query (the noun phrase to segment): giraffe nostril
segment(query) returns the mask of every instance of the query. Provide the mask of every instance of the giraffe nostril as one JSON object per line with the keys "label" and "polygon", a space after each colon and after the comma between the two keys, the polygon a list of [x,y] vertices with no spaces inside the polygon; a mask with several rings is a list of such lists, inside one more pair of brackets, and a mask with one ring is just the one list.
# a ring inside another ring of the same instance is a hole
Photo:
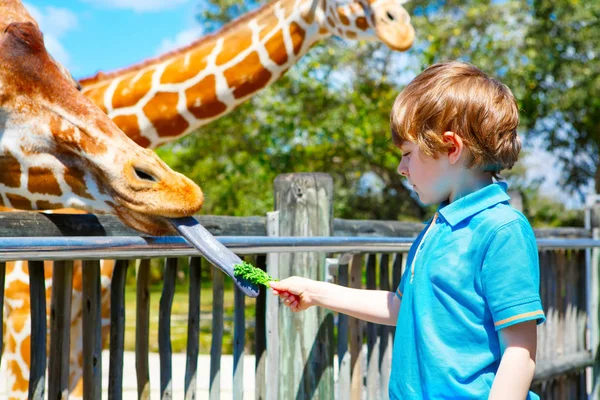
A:
{"label": "giraffe nostril", "polygon": [[157,182],[158,180],[157,178],[150,174],[144,171],[137,168],[134,168],[134,171],[136,175],[140,180],[144,180],[152,182]]}
{"label": "giraffe nostril", "polygon": [[395,19],[394,15],[392,14],[388,11],[386,13],[389,20],[394,21]]}

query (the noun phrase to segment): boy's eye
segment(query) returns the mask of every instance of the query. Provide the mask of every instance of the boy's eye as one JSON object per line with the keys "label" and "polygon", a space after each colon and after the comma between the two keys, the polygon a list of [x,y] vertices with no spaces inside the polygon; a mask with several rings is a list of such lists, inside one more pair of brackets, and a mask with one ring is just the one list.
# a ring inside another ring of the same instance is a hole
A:
{"label": "boy's eye", "polygon": [[407,157],[412,153],[410,152],[406,152],[402,154],[403,157]]}

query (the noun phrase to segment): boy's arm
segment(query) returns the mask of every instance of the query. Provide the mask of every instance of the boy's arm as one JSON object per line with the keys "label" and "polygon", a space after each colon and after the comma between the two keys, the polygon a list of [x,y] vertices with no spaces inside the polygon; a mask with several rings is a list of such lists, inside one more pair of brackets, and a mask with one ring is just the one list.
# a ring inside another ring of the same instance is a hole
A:
{"label": "boy's arm", "polygon": [[499,331],[500,341],[503,350],[504,350],[498,371],[493,383],[489,398],[490,400],[507,399],[526,399],[534,375],[537,338],[536,332],[537,322],[535,319],[506,327]]}
{"label": "boy's arm", "polygon": [[400,306],[400,300],[395,293],[386,291],[356,289],[299,277],[291,277],[278,282],[270,282],[274,294],[280,296],[283,300],[284,304],[290,307],[292,311],[302,311],[314,305],[319,306],[370,322],[395,326]]}

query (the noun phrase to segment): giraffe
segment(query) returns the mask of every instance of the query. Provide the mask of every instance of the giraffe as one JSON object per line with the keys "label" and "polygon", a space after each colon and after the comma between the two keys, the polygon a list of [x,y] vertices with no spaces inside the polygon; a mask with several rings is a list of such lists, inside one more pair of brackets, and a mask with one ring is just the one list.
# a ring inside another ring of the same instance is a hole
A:
{"label": "giraffe", "polygon": [[281,0],[272,2],[230,23],[215,33],[200,39],[191,45],[130,67],[110,73],[99,73],[93,77],[80,80],[82,92],[103,110],[126,134],[143,147],[154,148],[183,136],[224,115],[278,79],[319,41],[333,34],[348,39],[378,39],[394,50],[406,50],[411,47],[414,39],[414,30],[410,22],[410,17],[399,0],[353,0],[339,7],[334,0]]}
{"label": "giraffe", "polygon": [[[115,214],[127,225],[151,235],[174,233],[167,218],[194,215],[203,205],[203,193],[197,185],[184,176],[173,171],[150,150],[142,148],[125,135],[106,115],[79,92],[72,81],[46,51],[40,29],[18,0],[0,0],[0,206],[28,210],[66,208],[76,208],[90,212]],[[27,398],[28,378],[30,319],[27,269],[18,261],[7,266],[5,299],[7,336],[3,358],[8,368],[8,388],[11,398]],[[80,270],[74,280],[75,289],[81,291]],[[47,280],[47,295],[51,288],[51,280]]]}
{"label": "giraffe", "polygon": [[[223,29],[184,48],[112,73],[102,73],[79,82],[85,95],[98,106],[135,142],[146,148],[154,148],[190,133],[196,129],[226,114],[264,88],[277,80],[315,44],[331,35],[352,39],[378,39],[394,50],[408,50],[415,38],[409,15],[398,0],[359,0],[340,6],[333,0],[282,0],[270,3],[226,25]],[[81,333],[81,308],[76,306],[76,300],[80,295],[75,286],[73,297],[71,377],[70,385],[74,395],[81,393]],[[113,265],[106,261],[102,268],[103,280],[103,300],[109,292]],[[24,275],[26,264],[20,264],[16,275]],[[103,306],[103,314],[107,313],[108,301]],[[7,271],[7,282],[12,274]]]}

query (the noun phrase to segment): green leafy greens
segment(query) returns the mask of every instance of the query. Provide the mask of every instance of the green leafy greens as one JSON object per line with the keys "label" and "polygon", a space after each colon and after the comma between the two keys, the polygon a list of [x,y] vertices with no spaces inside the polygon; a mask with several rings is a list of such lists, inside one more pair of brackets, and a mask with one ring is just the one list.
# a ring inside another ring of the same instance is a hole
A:
{"label": "green leafy greens", "polygon": [[271,277],[264,271],[259,268],[254,267],[252,264],[242,261],[244,262],[234,265],[234,275],[245,279],[253,283],[263,285],[269,288],[269,282],[277,280]]}

